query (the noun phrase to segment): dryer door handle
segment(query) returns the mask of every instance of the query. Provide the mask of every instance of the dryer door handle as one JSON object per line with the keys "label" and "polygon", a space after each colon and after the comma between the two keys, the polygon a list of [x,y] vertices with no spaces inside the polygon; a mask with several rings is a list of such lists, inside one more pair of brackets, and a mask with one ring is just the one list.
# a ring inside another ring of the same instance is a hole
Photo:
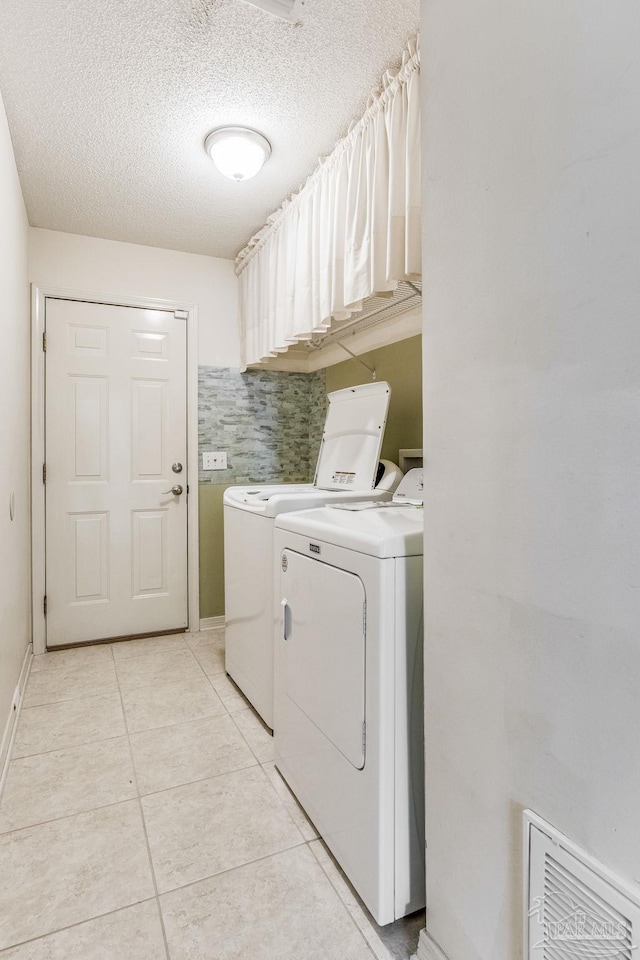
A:
{"label": "dryer door handle", "polygon": [[290,621],[290,608],[286,599],[281,599],[282,615],[282,621],[283,631],[282,638],[285,642],[289,639],[291,622]]}

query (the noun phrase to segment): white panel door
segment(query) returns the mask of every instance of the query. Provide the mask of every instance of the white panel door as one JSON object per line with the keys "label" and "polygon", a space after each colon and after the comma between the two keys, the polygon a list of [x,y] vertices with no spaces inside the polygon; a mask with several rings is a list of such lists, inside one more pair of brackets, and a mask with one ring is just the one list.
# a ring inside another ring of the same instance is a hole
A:
{"label": "white panel door", "polygon": [[[188,622],[187,557],[186,320],[176,318],[172,312],[46,298],[46,556],[47,646],[52,646],[185,628]],[[181,472],[173,472],[172,464],[182,464]],[[183,492],[169,492],[177,484]]]}

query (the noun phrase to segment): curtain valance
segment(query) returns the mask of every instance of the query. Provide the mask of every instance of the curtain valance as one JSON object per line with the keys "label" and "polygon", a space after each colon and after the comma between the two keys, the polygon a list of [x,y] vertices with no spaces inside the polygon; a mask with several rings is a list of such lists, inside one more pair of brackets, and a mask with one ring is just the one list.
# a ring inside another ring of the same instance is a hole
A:
{"label": "curtain valance", "polygon": [[398,73],[387,72],[363,115],[299,190],[269,220],[265,227],[253,237],[236,259],[236,272],[239,276],[244,360],[249,365],[286,350],[291,344],[328,329],[332,318],[345,319],[371,294],[394,290],[399,280],[421,276],[421,234],[419,38],[410,42]]}

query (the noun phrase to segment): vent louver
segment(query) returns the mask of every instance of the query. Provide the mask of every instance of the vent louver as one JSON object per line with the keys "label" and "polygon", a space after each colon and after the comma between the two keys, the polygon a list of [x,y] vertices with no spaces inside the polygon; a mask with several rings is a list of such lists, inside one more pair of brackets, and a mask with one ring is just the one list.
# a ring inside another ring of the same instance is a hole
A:
{"label": "vent louver", "polygon": [[572,955],[566,951],[573,944],[578,952],[573,951],[575,956],[611,958],[618,960],[632,960],[631,922],[607,901],[590,890],[550,855],[546,853],[543,917],[548,942],[543,953],[543,957],[556,960]]}
{"label": "vent louver", "polygon": [[640,960],[638,945],[640,938],[640,891],[633,890],[551,827],[527,811],[525,817],[527,846],[526,889],[526,922],[527,932],[525,957],[529,960]]}

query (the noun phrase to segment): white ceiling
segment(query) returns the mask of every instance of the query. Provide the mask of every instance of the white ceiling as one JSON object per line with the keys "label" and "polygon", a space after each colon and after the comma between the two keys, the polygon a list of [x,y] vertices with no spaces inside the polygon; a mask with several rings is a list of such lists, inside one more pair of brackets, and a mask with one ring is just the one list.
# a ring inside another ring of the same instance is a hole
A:
{"label": "white ceiling", "polygon": [[[0,0],[0,89],[4,97],[30,222],[35,226],[223,257],[233,257],[272,212],[312,171],[320,154],[328,153],[365,106],[369,94],[388,65],[398,65],[406,40],[418,30],[420,0],[307,0],[300,25],[292,25],[238,0]],[[213,127],[237,123],[257,128],[272,142],[272,158],[255,179],[238,185],[221,177],[203,150],[203,138]]]}

